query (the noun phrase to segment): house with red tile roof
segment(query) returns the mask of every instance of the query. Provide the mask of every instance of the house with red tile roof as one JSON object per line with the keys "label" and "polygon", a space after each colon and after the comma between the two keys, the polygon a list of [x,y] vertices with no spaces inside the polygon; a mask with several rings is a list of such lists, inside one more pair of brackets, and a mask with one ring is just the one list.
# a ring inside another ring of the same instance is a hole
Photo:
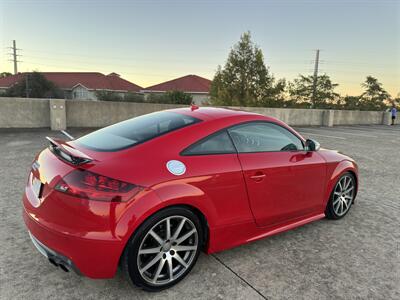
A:
{"label": "house with red tile roof", "polygon": [[201,104],[207,102],[209,99],[209,93],[211,82],[210,80],[196,75],[187,75],[182,77],[171,80],[151,86],[150,86],[140,91],[146,95],[153,94],[159,94],[175,90],[184,92],[192,95],[195,104]]}
{"label": "house with red tile roof", "polygon": [[[47,80],[51,81],[59,88],[64,91],[65,99],[78,99],[97,100],[96,91],[108,91],[115,92],[122,95],[131,92],[138,92],[143,88],[120,77],[120,75],[115,73],[111,73],[107,75],[97,72],[40,72],[45,76]],[[22,80],[24,80],[26,75],[30,73],[18,73],[18,74],[2,78],[0,78],[0,91],[5,90]]]}

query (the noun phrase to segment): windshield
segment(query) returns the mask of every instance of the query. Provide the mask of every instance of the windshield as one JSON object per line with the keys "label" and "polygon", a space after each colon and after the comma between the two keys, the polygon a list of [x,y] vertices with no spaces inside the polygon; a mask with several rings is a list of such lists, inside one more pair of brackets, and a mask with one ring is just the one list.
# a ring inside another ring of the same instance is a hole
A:
{"label": "windshield", "polygon": [[115,151],[124,149],[144,142],[159,136],[186,126],[199,122],[199,119],[173,112],[163,111],[149,114],[134,118],[109,126],[86,135],[76,140],[76,142],[83,146],[96,151]]}

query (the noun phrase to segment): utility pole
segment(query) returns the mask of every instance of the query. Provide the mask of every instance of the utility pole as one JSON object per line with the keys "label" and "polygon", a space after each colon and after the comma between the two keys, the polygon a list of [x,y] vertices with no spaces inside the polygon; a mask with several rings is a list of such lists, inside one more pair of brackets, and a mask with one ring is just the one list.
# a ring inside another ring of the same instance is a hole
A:
{"label": "utility pole", "polygon": [[19,73],[18,72],[17,64],[19,61],[17,59],[18,56],[21,56],[17,54],[17,50],[21,50],[16,47],[16,42],[17,41],[13,40],[13,46],[9,48],[12,50],[12,53],[9,54],[13,56],[12,57],[11,61],[13,61],[14,65],[14,73],[15,75]]}
{"label": "utility pole", "polygon": [[315,63],[314,68],[313,83],[312,100],[312,108],[316,107],[315,106],[316,97],[317,83],[318,74],[319,60],[319,54],[320,50],[318,49],[316,50]]}
{"label": "utility pole", "polygon": [[29,82],[29,73],[26,73],[25,76],[26,92],[26,98],[29,98],[30,93]]}

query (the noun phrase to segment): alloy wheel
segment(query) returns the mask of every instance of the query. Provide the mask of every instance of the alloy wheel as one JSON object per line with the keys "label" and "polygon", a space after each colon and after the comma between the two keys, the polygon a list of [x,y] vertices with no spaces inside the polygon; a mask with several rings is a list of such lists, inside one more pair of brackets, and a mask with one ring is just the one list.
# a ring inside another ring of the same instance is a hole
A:
{"label": "alloy wheel", "polygon": [[151,285],[159,286],[167,284],[180,278],[192,264],[198,250],[199,239],[196,227],[191,220],[183,216],[179,216],[175,215],[164,218],[151,228],[144,237],[140,245],[137,256],[137,264],[140,275],[145,281]]}
{"label": "alloy wheel", "polygon": [[336,215],[340,217],[344,215],[349,210],[355,195],[355,185],[354,178],[349,175],[344,175],[338,182],[335,187],[333,197],[333,209]]}

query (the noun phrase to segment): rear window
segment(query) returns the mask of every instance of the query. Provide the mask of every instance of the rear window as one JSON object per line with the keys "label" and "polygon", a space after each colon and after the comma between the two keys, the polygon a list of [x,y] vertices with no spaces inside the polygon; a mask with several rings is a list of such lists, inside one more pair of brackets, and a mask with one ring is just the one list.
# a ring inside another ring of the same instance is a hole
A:
{"label": "rear window", "polygon": [[124,149],[136,145],[181,128],[191,125],[200,121],[199,119],[193,117],[172,112],[163,111],[149,114],[127,120],[104,128],[84,136],[76,140],[82,146],[98,151],[115,151]]}

